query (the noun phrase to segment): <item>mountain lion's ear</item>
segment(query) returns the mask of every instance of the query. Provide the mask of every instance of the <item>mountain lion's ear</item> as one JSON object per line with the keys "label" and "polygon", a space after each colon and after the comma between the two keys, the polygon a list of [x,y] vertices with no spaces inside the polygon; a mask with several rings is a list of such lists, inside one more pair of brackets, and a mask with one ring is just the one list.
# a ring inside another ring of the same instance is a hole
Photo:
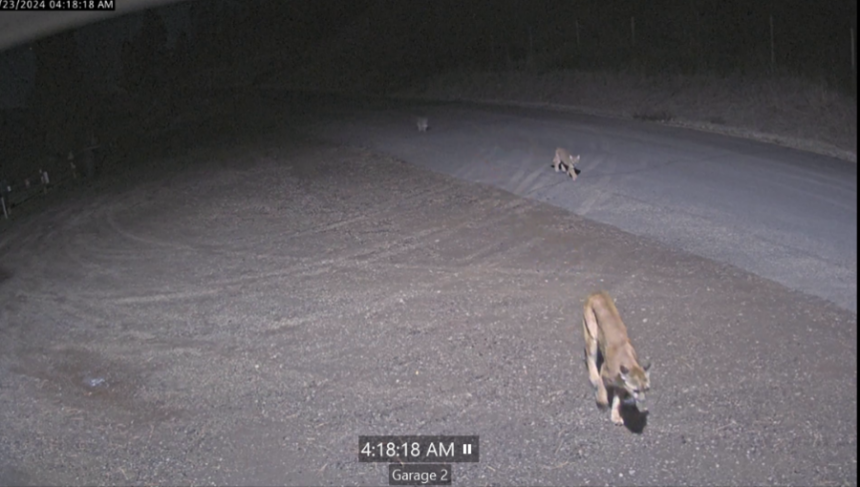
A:
{"label": "mountain lion's ear", "polygon": [[620,371],[622,375],[626,375],[629,373],[629,369],[626,366],[622,365],[620,367]]}

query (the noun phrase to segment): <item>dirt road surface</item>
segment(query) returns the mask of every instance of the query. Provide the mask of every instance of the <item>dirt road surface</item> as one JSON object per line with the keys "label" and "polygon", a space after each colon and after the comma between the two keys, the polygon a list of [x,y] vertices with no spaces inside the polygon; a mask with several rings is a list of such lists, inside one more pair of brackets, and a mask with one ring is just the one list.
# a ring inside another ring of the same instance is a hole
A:
{"label": "dirt road surface", "polygon": [[[857,485],[856,314],[747,273],[495,188],[461,181],[355,148],[326,145],[299,137],[288,127],[272,123],[249,134],[229,130],[249,120],[232,118],[204,127],[222,143],[210,143],[183,131],[141,144],[136,157],[162,161],[122,171],[113,167],[101,182],[53,192],[0,229],[0,484],[386,485],[387,465],[358,463],[358,435],[407,434],[480,435],[480,463],[454,465],[454,485]],[[582,358],[581,309],[587,293],[606,288],[615,298],[640,355],[653,361],[650,412],[643,429],[617,427],[596,407]]]}

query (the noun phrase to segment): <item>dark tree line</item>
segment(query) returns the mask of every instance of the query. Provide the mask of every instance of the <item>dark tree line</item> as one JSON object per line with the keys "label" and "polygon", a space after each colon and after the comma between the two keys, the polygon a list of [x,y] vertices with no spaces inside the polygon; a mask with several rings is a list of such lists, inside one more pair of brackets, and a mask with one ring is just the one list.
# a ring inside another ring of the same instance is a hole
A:
{"label": "dark tree line", "polygon": [[164,22],[159,14],[151,10],[144,13],[142,27],[135,37],[123,43],[121,54],[122,72],[122,85],[128,90],[133,92],[156,93],[162,90],[165,79],[165,73],[168,67],[167,32]]}
{"label": "dark tree line", "polygon": [[[107,109],[103,95],[95,91],[83,70],[85,65],[81,59],[74,30],[69,30],[33,42],[36,64],[34,87],[30,95],[28,128],[36,143],[51,151],[66,151],[85,143],[98,129]],[[160,97],[171,94],[174,82],[188,71],[189,44],[187,35],[181,33],[170,51],[167,44],[167,30],[161,16],[154,10],[143,12],[142,27],[133,38],[123,43],[121,50],[121,85],[130,93],[147,97]]]}
{"label": "dark tree line", "polygon": [[36,41],[33,45],[33,50],[36,56],[36,67],[34,85],[29,102],[29,128],[38,143],[49,147],[53,150],[61,150],[84,138],[88,127],[92,122],[95,115],[93,109],[95,94],[83,76],[74,34],[71,30]]}

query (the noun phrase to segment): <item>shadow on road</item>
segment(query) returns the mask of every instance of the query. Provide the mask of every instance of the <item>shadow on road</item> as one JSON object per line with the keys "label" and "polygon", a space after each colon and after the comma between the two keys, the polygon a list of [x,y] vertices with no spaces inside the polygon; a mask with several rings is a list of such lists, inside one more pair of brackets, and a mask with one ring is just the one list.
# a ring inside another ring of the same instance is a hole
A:
{"label": "shadow on road", "polygon": [[647,424],[648,411],[641,411],[634,405],[622,405],[621,414],[624,421],[624,425],[632,432],[638,434],[642,434]]}

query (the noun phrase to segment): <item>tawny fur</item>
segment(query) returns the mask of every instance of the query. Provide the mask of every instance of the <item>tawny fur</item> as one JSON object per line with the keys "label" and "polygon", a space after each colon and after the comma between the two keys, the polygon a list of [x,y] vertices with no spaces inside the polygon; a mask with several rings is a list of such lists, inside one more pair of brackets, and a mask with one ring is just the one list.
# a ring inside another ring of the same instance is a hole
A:
{"label": "tawny fur", "polygon": [[575,156],[571,155],[569,151],[563,148],[556,148],[552,166],[556,172],[560,171],[561,166],[563,166],[566,173],[574,180],[576,180],[578,175],[578,169],[575,168],[575,164],[579,162],[581,156],[577,155]]}
{"label": "tawny fur", "polygon": [[[612,389],[613,395],[611,417],[612,422],[618,425],[622,425],[621,409],[622,401],[627,402],[634,401],[639,408],[644,411],[644,392],[650,388],[650,380],[648,370],[651,364],[640,366],[636,352],[629,338],[626,327],[611,297],[604,290],[592,294],[588,297],[584,306],[583,319],[583,330],[585,341],[585,352],[590,382],[596,389],[596,403],[604,410],[608,405],[608,389]],[[599,372],[597,366],[598,351],[604,359]]]}

